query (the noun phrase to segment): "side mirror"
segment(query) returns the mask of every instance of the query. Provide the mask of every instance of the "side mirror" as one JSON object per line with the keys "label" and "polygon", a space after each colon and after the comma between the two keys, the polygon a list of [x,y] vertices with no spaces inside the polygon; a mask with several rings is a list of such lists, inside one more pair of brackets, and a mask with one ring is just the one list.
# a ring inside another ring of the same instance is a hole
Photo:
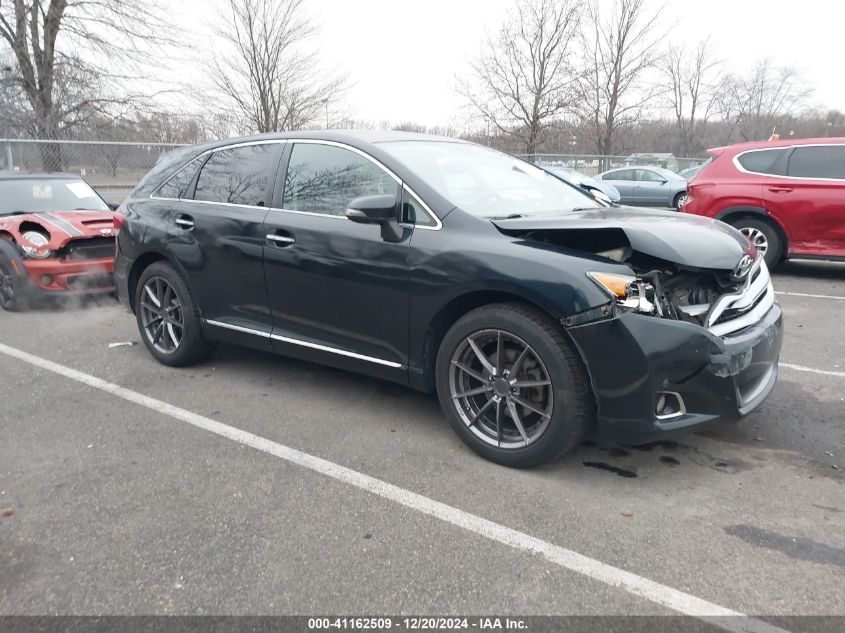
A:
{"label": "side mirror", "polygon": [[362,224],[380,224],[382,240],[394,242],[401,241],[404,232],[398,222],[397,209],[397,200],[395,196],[390,194],[359,197],[350,202],[345,214],[350,221]]}
{"label": "side mirror", "polygon": [[609,196],[599,189],[594,186],[587,184],[582,184],[581,187],[589,194],[595,199],[599,201],[608,205],[613,205],[612,201]]}

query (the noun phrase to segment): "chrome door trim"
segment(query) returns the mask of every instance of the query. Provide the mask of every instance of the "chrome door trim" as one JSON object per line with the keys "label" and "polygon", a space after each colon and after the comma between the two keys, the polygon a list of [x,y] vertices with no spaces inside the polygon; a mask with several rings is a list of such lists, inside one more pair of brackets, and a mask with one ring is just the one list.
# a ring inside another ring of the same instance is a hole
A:
{"label": "chrome door trim", "polygon": [[249,334],[251,334],[287,343],[336,354],[361,360],[394,368],[400,369],[404,367],[402,364],[344,350],[297,339],[273,334],[239,326],[229,324],[213,320],[203,319],[206,324]]}
{"label": "chrome door trim", "polygon": [[844,183],[845,179],[839,178],[810,177],[804,176],[792,176],[751,171],[743,167],[739,162],[739,158],[746,154],[754,152],[784,150],[788,151],[802,148],[815,147],[843,147],[843,143],[797,143],[793,145],[789,145],[751,149],[740,152],[733,157],[732,162],[737,170],[747,174],[798,181],[819,181],[837,183]]}

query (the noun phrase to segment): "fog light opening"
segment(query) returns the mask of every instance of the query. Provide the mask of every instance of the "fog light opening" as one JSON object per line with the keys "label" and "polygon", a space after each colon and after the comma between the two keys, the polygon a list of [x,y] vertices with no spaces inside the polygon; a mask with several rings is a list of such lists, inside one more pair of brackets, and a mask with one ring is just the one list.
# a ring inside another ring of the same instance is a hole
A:
{"label": "fog light opening", "polygon": [[658,396],[655,407],[655,415],[657,419],[662,420],[674,418],[685,414],[686,410],[684,401],[681,395],[676,392],[658,392]]}
{"label": "fog light opening", "polygon": [[40,280],[43,285],[47,286],[53,283],[53,277],[50,275],[41,275]]}

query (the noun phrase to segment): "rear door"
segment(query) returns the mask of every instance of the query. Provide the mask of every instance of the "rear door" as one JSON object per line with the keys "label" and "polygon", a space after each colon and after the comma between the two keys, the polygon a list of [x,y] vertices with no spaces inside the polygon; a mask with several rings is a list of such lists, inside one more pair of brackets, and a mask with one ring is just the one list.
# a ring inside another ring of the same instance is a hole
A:
{"label": "rear door", "polygon": [[602,180],[611,184],[619,191],[621,198],[621,202],[625,204],[633,204],[634,198],[635,177],[633,169],[621,169],[615,171],[607,172],[602,176]]}
{"label": "rear door", "polygon": [[[203,318],[214,330],[215,337],[267,347],[272,323],[264,279],[263,256],[263,225],[272,197],[275,178],[284,146],[283,142],[263,142],[225,147],[210,151],[189,189],[188,200],[183,200],[168,230],[170,250],[180,265]],[[267,335],[258,337],[247,332],[257,332]]]}
{"label": "rear door", "polygon": [[662,175],[652,170],[641,168],[635,170],[635,182],[633,198],[635,199],[636,204],[649,206],[664,207],[670,206],[671,202],[670,197],[670,186],[668,180]]}
{"label": "rear door", "polygon": [[786,224],[790,238],[789,253],[828,256],[845,256],[845,145],[810,145],[795,147],[789,156],[786,169],[786,178],[775,176],[768,178],[762,189],[767,208]]}

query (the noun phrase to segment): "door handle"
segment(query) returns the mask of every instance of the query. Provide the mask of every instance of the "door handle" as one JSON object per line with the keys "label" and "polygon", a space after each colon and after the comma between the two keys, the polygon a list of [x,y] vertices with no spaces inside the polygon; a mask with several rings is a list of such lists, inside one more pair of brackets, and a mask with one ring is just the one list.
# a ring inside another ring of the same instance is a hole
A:
{"label": "door handle", "polygon": [[194,226],[193,218],[187,215],[180,215],[175,219],[175,223],[184,230],[191,230]]}
{"label": "door handle", "polygon": [[785,193],[794,191],[792,187],[780,186],[771,186],[767,188],[770,192],[779,193]]}
{"label": "door handle", "polygon": [[279,247],[286,247],[291,245],[295,243],[295,238],[290,234],[285,231],[278,230],[278,231],[266,235],[266,238],[274,243]]}

